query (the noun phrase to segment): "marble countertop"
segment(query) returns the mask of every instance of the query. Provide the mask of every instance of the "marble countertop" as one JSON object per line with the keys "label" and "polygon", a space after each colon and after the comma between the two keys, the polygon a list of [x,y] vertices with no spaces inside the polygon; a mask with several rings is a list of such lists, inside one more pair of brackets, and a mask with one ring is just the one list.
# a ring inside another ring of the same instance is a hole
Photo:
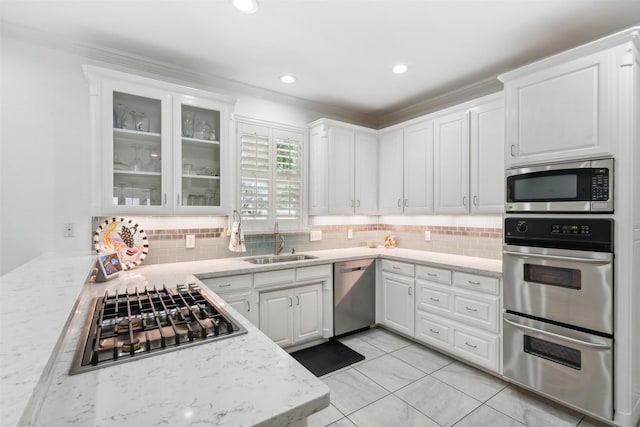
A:
{"label": "marble countertop", "polygon": [[[116,425],[129,422],[139,425],[164,424],[176,426],[198,423],[205,425],[287,425],[329,405],[329,391],[326,386],[216,295],[211,293],[247,330],[247,334],[70,376],[68,372],[91,299],[108,291],[195,282],[194,273],[212,277],[322,264],[360,258],[379,257],[496,276],[501,274],[501,261],[412,250],[357,247],[353,248],[305,252],[318,258],[298,262],[256,266],[240,258],[233,258],[141,266],[105,283],[84,285],[94,260],[92,254],[44,256],[34,260],[0,278],[3,294],[0,304],[0,426],[13,426],[19,423],[42,426],[67,424],[99,426]],[[14,303],[29,298],[47,314],[46,324],[38,326],[43,338],[35,344],[23,332],[32,329],[28,315]]]}

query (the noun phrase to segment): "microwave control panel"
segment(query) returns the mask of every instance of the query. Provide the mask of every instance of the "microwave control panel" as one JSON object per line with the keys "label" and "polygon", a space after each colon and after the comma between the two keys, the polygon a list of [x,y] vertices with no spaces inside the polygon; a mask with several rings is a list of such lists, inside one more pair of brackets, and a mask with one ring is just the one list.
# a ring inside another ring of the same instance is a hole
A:
{"label": "microwave control panel", "polygon": [[599,169],[592,169],[593,172],[591,180],[591,201],[607,201],[609,198],[609,170],[605,168]]}

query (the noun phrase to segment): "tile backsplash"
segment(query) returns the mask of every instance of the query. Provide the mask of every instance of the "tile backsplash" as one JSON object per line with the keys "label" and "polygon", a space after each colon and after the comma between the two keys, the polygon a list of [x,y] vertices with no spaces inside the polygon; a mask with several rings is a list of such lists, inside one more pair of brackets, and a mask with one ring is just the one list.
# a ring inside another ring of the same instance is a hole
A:
{"label": "tile backsplash", "polygon": [[[395,238],[398,246],[404,248],[496,259],[501,259],[502,241],[502,229],[494,226],[497,221],[488,221],[488,227],[460,225],[383,224],[385,223],[311,225],[309,230],[322,230],[322,241],[311,241],[309,232],[280,233],[285,236],[285,247],[282,253],[289,253],[294,247],[296,252],[364,246],[365,240],[374,239],[382,240],[385,233],[389,230]],[[235,253],[228,250],[229,238],[227,217],[128,217],[143,226],[149,242],[149,252],[144,263],[150,264],[191,261],[207,259],[262,255],[274,253],[275,242],[272,234],[245,234],[246,253]],[[196,238],[195,248],[185,249],[186,235],[194,234]],[[93,220],[94,228],[106,218],[94,216]],[[425,231],[430,231],[430,240],[425,242]],[[348,240],[348,230],[352,230],[353,238]]]}

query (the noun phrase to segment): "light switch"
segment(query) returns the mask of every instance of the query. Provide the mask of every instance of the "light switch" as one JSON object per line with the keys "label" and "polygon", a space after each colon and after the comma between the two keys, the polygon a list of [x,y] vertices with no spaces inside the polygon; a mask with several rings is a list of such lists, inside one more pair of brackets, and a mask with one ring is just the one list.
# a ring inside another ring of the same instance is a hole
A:
{"label": "light switch", "polygon": [[352,229],[348,229],[347,237],[348,239],[352,239],[353,237],[353,231]]}
{"label": "light switch", "polygon": [[322,230],[311,230],[310,233],[310,241],[321,241],[322,239]]}
{"label": "light switch", "polygon": [[431,231],[427,230],[425,230],[424,235],[424,240],[426,241],[430,241],[431,239]]}
{"label": "light switch", "polygon": [[193,235],[186,235],[186,246],[184,246],[188,249],[195,248],[195,235],[191,234]]}

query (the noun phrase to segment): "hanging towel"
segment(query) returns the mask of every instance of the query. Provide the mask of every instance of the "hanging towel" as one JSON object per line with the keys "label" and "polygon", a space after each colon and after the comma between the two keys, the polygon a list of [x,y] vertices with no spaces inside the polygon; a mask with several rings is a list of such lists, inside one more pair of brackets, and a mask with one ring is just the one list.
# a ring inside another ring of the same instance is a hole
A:
{"label": "hanging towel", "polygon": [[233,252],[246,252],[246,248],[244,240],[244,233],[242,229],[241,222],[241,218],[238,212],[234,210],[233,215],[233,223],[231,229],[229,246],[229,250]]}

